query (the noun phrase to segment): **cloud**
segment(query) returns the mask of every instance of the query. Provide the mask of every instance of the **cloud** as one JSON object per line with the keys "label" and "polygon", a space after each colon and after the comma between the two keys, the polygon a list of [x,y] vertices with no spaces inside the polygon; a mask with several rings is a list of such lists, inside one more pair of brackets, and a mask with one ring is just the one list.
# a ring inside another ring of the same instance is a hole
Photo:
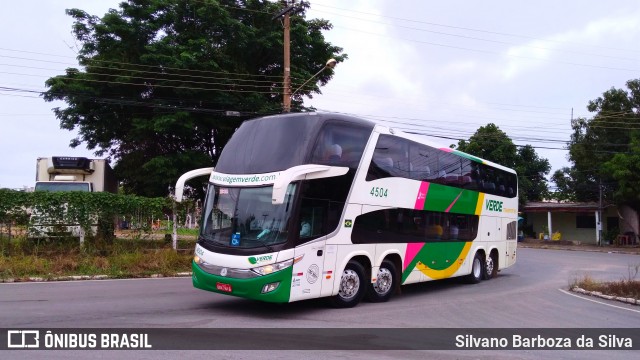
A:
{"label": "cloud", "polygon": [[629,40],[633,37],[637,38],[640,31],[640,11],[634,13],[612,17],[607,17],[592,21],[579,28],[552,35],[544,39],[532,40],[525,44],[511,47],[505,51],[506,63],[503,67],[502,76],[503,80],[512,80],[524,73],[544,67],[548,67],[550,62],[591,65],[595,67],[601,66],[625,68],[631,67],[625,60],[633,61],[637,64],[637,53],[631,55],[627,54],[617,55],[622,49],[609,48],[612,39],[619,41],[623,39]]}
{"label": "cloud", "polygon": [[[412,99],[421,92],[420,82],[416,81],[414,68],[416,59],[420,58],[412,45],[394,39],[391,28],[381,14],[381,1],[361,1],[345,3],[337,1],[323,2],[321,6],[312,6],[309,17],[318,17],[331,18],[335,28],[324,34],[328,41],[343,48],[350,58],[336,67],[334,77],[328,85],[320,90],[326,95],[346,95],[350,98],[362,94],[391,98]],[[322,108],[335,110],[341,104],[329,103],[320,97],[310,100],[306,99],[306,104]],[[383,101],[373,102],[364,100],[360,103],[349,101],[349,105],[370,111]],[[356,17],[331,16],[333,12],[337,12],[346,7],[357,10]],[[359,20],[354,17],[362,18],[367,20]]]}

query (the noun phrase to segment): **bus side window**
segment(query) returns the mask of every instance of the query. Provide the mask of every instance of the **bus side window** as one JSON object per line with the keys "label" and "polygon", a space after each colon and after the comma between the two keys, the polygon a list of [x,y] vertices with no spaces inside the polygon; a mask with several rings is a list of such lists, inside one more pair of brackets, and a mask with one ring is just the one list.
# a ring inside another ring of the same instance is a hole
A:
{"label": "bus side window", "polygon": [[403,177],[408,178],[409,172],[409,166],[408,151],[409,141],[404,139],[382,134],[378,139],[371,163],[366,177],[366,181],[370,181],[383,178],[392,177]]}
{"label": "bus side window", "polygon": [[[316,238],[329,234],[337,229],[351,185],[355,176],[355,170],[349,170],[347,174],[341,176],[309,180],[301,182],[302,186],[300,191],[301,203],[298,232],[298,245]],[[310,235],[300,234],[304,223],[308,224],[310,228]]]}
{"label": "bus side window", "polygon": [[312,238],[323,234],[324,230],[327,207],[327,201],[303,198],[301,203],[300,222],[300,228],[299,235],[301,239],[306,238]]}

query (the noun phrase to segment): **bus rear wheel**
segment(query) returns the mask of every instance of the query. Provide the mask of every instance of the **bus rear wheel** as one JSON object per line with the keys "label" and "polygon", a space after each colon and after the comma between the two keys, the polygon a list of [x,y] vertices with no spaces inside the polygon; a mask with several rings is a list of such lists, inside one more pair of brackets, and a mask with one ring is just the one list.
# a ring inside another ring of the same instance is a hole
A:
{"label": "bus rear wheel", "polygon": [[353,261],[349,261],[341,276],[339,290],[338,294],[330,298],[330,303],[333,307],[342,308],[347,308],[356,306],[361,300],[365,293],[366,286],[365,275],[365,271],[363,267],[360,263]]}
{"label": "bus rear wheel", "polygon": [[379,268],[376,278],[376,282],[369,285],[366,296],[367,300],[371,302],[385,302],[389,300],[393,294],[393,292],[397,285],[397,273],[395,265],[390,260],[384,260]]}
{"label": "bus rear wheel", "polygon": [[488,280],[497,276],[498,270],[498,257],[496,252],[494,250],[486,260],[485,266],[484,277],[485,280]]}
{"label": "bus rear wheel", "polygon": [[478,283],[482,280],[484,276],[485,266],[486,266],[484,256],[481,252],[477,252],[474,257],[472,265],[471,273],[465,277],[468,282],[473,284]]}

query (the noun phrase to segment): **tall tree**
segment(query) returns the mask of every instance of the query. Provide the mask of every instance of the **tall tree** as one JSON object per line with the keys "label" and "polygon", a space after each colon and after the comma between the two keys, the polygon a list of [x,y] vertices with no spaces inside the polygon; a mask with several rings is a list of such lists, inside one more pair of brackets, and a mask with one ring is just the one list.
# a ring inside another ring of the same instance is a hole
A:
{"label": "tall tree", "polygon": [[635,131],[632,136],[628,152],[615,154],[612,159],[607,162],[603,165],[603,170],[608,172],[617,181],[617,185],[614,191],[614,199],[620,203],[624,203],[636,209],[640,209],[640,133],[636,132]]}
{"label": "tall tree", "polygon": [[637,158],[637,150],[636,139],[640,138],[640,78],[626,82],[628,90],[611,88],[600,97],[589,102],[587,109],[595,114],[592,119],[580,118],[572,123],[573,132],[569,145],[569,159],[574,167],[559,170],[553,175],[558,187],[557,198],[572,198],[577,201],[598,201],[601,190],[605,200],[629,204],[640,210],[640,202],[631,195],[638,187],[638,175],[629,168]]}
{"label": "tall tree", "polygon": [[467,141],[461,139],[458,143],[458,150],[489,160],[510,168],[515,168],[517,160],[517,148],[508,135],[492,122],[485,126],[481,126]]}
{"label": "tall tree", "polygon": [[493,123],[480,127],[468,141],[462,140],[458,142],[457,149],[516,170],[518,176],[520,205],[524,205],[528,201],[540,201],[548,196],[548,187],[546,177],[550,170],[550,165],[547,159],[540,158],[533,147],[529,145],[518,148],[508,136]]}
{"label": "tall tree", "polygon": [[[68,106],[53,109],[63,129],[78,130],[79,136],[71,141],[72,148],[84,144],[99,156],[107,155],[116,161],[115,169],[126,191],[149,196],[166,195],[168,187],[184,172],[194,168],[211,166],[215,164],[222,148],[240,123],[247,118],[280,111],[282,98],[283,50],[283,35],[281,23],[273,16],[281,11],[283,5],[265,0],[131,0],[120,4],[100,18],[79,9],[66,10],[74,18],[73,33],[81,45],[78,56],[79,68],[68,68],[65,73],[46,80],[45,101],[64,100]],[[302,2],[297,5],[291,19],[291,61],[292,87],[295,88],[325,66],[327,59],[334,58],[339,62],[347,59],[341,49],[325,41],[323,33],[332,27],[327,20],[304,18],[310,4]],[[333,77],[333,70],[327,69],[319,75],[318,80],[300,91],[293,100],[294,109],[302,104],[302,96],[320,92],[317,83],[324,85]]]}

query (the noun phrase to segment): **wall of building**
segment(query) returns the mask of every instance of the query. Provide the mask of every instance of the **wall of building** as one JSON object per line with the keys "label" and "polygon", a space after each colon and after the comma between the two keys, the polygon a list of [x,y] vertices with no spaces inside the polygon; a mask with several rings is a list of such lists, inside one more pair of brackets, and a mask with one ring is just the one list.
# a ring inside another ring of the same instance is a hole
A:
{"label": "wall of building", "polygon": [[[596,228],[576,228],[576,218],[579,213],[573,213],[557,212],[552,214],[552,232],[561,232],[561,240],[579,241],[585,244],[597,244]],[[534,231],[538,234],[544,231],[548,224],[548,212],[539,213],[526,213],[527,223],[533,225]],[[618,215],[615,208],[607,208],[603,213],[603,230],[606,231],[607,227],[606,217],[617,217]],[[588,214],[595,215],[595,212],[589,212]],[[619,220],[622,224],[622,220]]]}

